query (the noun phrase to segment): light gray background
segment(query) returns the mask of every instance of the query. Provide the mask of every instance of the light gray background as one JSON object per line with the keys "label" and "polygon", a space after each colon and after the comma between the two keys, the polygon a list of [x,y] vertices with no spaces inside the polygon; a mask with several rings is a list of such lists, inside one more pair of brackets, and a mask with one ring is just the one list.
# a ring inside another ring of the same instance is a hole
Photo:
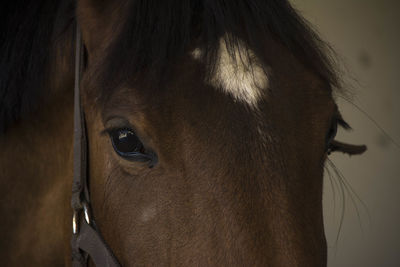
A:
{"label": "light gray background", "polygon": [[[344,117],[355,130],[349,133],[339,132],[338,139],[350,142],[368,144],[368,151],[364,155],[350,158],[344,154],[331,155],[331,159],[356,193],[345,192],[345,200],[343,200],[337,178],[332,178],[334,186],[330,182],[329,177],[325,174],[324,203],[325,224],[328,243],[328,267],[365,266],[387,266],[400,267],[400,149],[387,138],[367,116],[338,96],[338,102]],[[315,27],[324,39],[330,43],[341,57],[346,67],[345,78],[354,93],[353,102],[374,118],[383,129],[400,144],[400,11],[400,1],[386,0],[290,0],[293,4]],[[343,209],[344,213],[343,222],[338,239],[337,237]],[[365,206],[357,199],[357,195],[364,202]],[[350,197],[354,198],[354,204]]]}

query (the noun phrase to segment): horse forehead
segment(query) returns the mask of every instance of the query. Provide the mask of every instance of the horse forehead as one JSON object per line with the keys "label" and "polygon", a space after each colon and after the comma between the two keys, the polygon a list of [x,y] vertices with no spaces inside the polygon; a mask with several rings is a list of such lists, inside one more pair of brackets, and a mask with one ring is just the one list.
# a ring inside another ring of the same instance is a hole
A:
{"label": "horse forehead", "polygon": [[[226,37],[222,37],[219,43],[218,54],[216,60],[214,69],[210,77],[205,81],[215,88],[233,97],[235,101],[238,101],[248,106],[253,109],[258,109],[258,103],[263,97],[269,85],[268,75],[265,67],[262,65],[260,60],[251,49],[246,46],[244,42],[238,41],[232,48],[228,49],[227,44]],[[201,60],[202,54],[203,53],[201,49],[197,48],[192,51],[192,57],[196,60]]]}

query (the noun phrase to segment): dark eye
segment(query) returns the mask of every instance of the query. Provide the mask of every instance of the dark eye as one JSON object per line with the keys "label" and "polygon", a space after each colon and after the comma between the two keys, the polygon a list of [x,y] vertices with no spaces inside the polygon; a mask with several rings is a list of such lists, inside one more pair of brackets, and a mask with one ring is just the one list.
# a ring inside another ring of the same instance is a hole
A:
{"label": "dark eye", "polygon": [[330,146],[332,142],[335,138],[337,133],[338,121],[337,119],[333,119],[331,123],[331,125],[326,137],[326,150],[329,150]]}
{"label": "dark eye", "polygon": [[117,154],[122,157],[130,160],[139,161],[146,161],[152,158],[148,155],[147,155],[143,144],[134,132],[130,129],[114,129],[109,132],[113,147]]}

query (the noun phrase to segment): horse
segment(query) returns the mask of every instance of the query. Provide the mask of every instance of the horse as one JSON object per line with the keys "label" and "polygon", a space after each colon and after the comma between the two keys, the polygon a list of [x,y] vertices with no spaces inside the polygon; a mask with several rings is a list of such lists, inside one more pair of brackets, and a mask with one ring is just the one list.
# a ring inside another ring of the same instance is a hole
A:
{"label": "horse", "polygon": [[[366,147],[341,143],[335,139],[338,125],[349,129],[335,102],[335,95],[344,92],[331,49],[286,0],[193,0],[181,1],[119,0],[113,1],[73,0],[19,0],[2,3],[2,19],[0,95],[0,177],[1,215],[0,259],[5,266],[69,266],[78,258],[80,266],[93,263],[104,266],[327,266],[322,204],[324,163],[331,152],[340,151],[351,155],[364,153]],[[74,212],[70,205],[74,171],[83,159],[75,156],[74,143],[87,152],[83,169],[87,182],[78,192],[78,200],[84,199],[83,211]],[[84,227],[92,231],[106,252],[91,253],[73,245]],[[112,265],[95,259],[111,254]],[[77,119],[73,108],[81,108]],[[82,128],[73,128],[74,120]]]}

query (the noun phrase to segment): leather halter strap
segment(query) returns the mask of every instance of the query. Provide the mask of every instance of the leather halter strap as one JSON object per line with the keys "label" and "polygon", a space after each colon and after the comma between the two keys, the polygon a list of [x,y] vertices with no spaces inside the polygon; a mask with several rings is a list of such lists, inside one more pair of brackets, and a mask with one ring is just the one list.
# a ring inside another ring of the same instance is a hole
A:
{"label": "leather halter strap", "polygon": [[77,22],[76,31],[75,77],[74,94],[74,148],[73,156],[74,174],[73,179],[71,205],[73,210],[73,232],[71,240],[72,258],[72,267],[83,267],[88,265],[88,258],[90,257],[96,266],[116,267],[121,266],[103,239],[91,215],[89,192],[88,177],[87,144],[87,139],[85,119],[81,104],[80,93],[80,82],[83,69],[82,63],[83,59],[83,46],[81,38],[81,33]]}

